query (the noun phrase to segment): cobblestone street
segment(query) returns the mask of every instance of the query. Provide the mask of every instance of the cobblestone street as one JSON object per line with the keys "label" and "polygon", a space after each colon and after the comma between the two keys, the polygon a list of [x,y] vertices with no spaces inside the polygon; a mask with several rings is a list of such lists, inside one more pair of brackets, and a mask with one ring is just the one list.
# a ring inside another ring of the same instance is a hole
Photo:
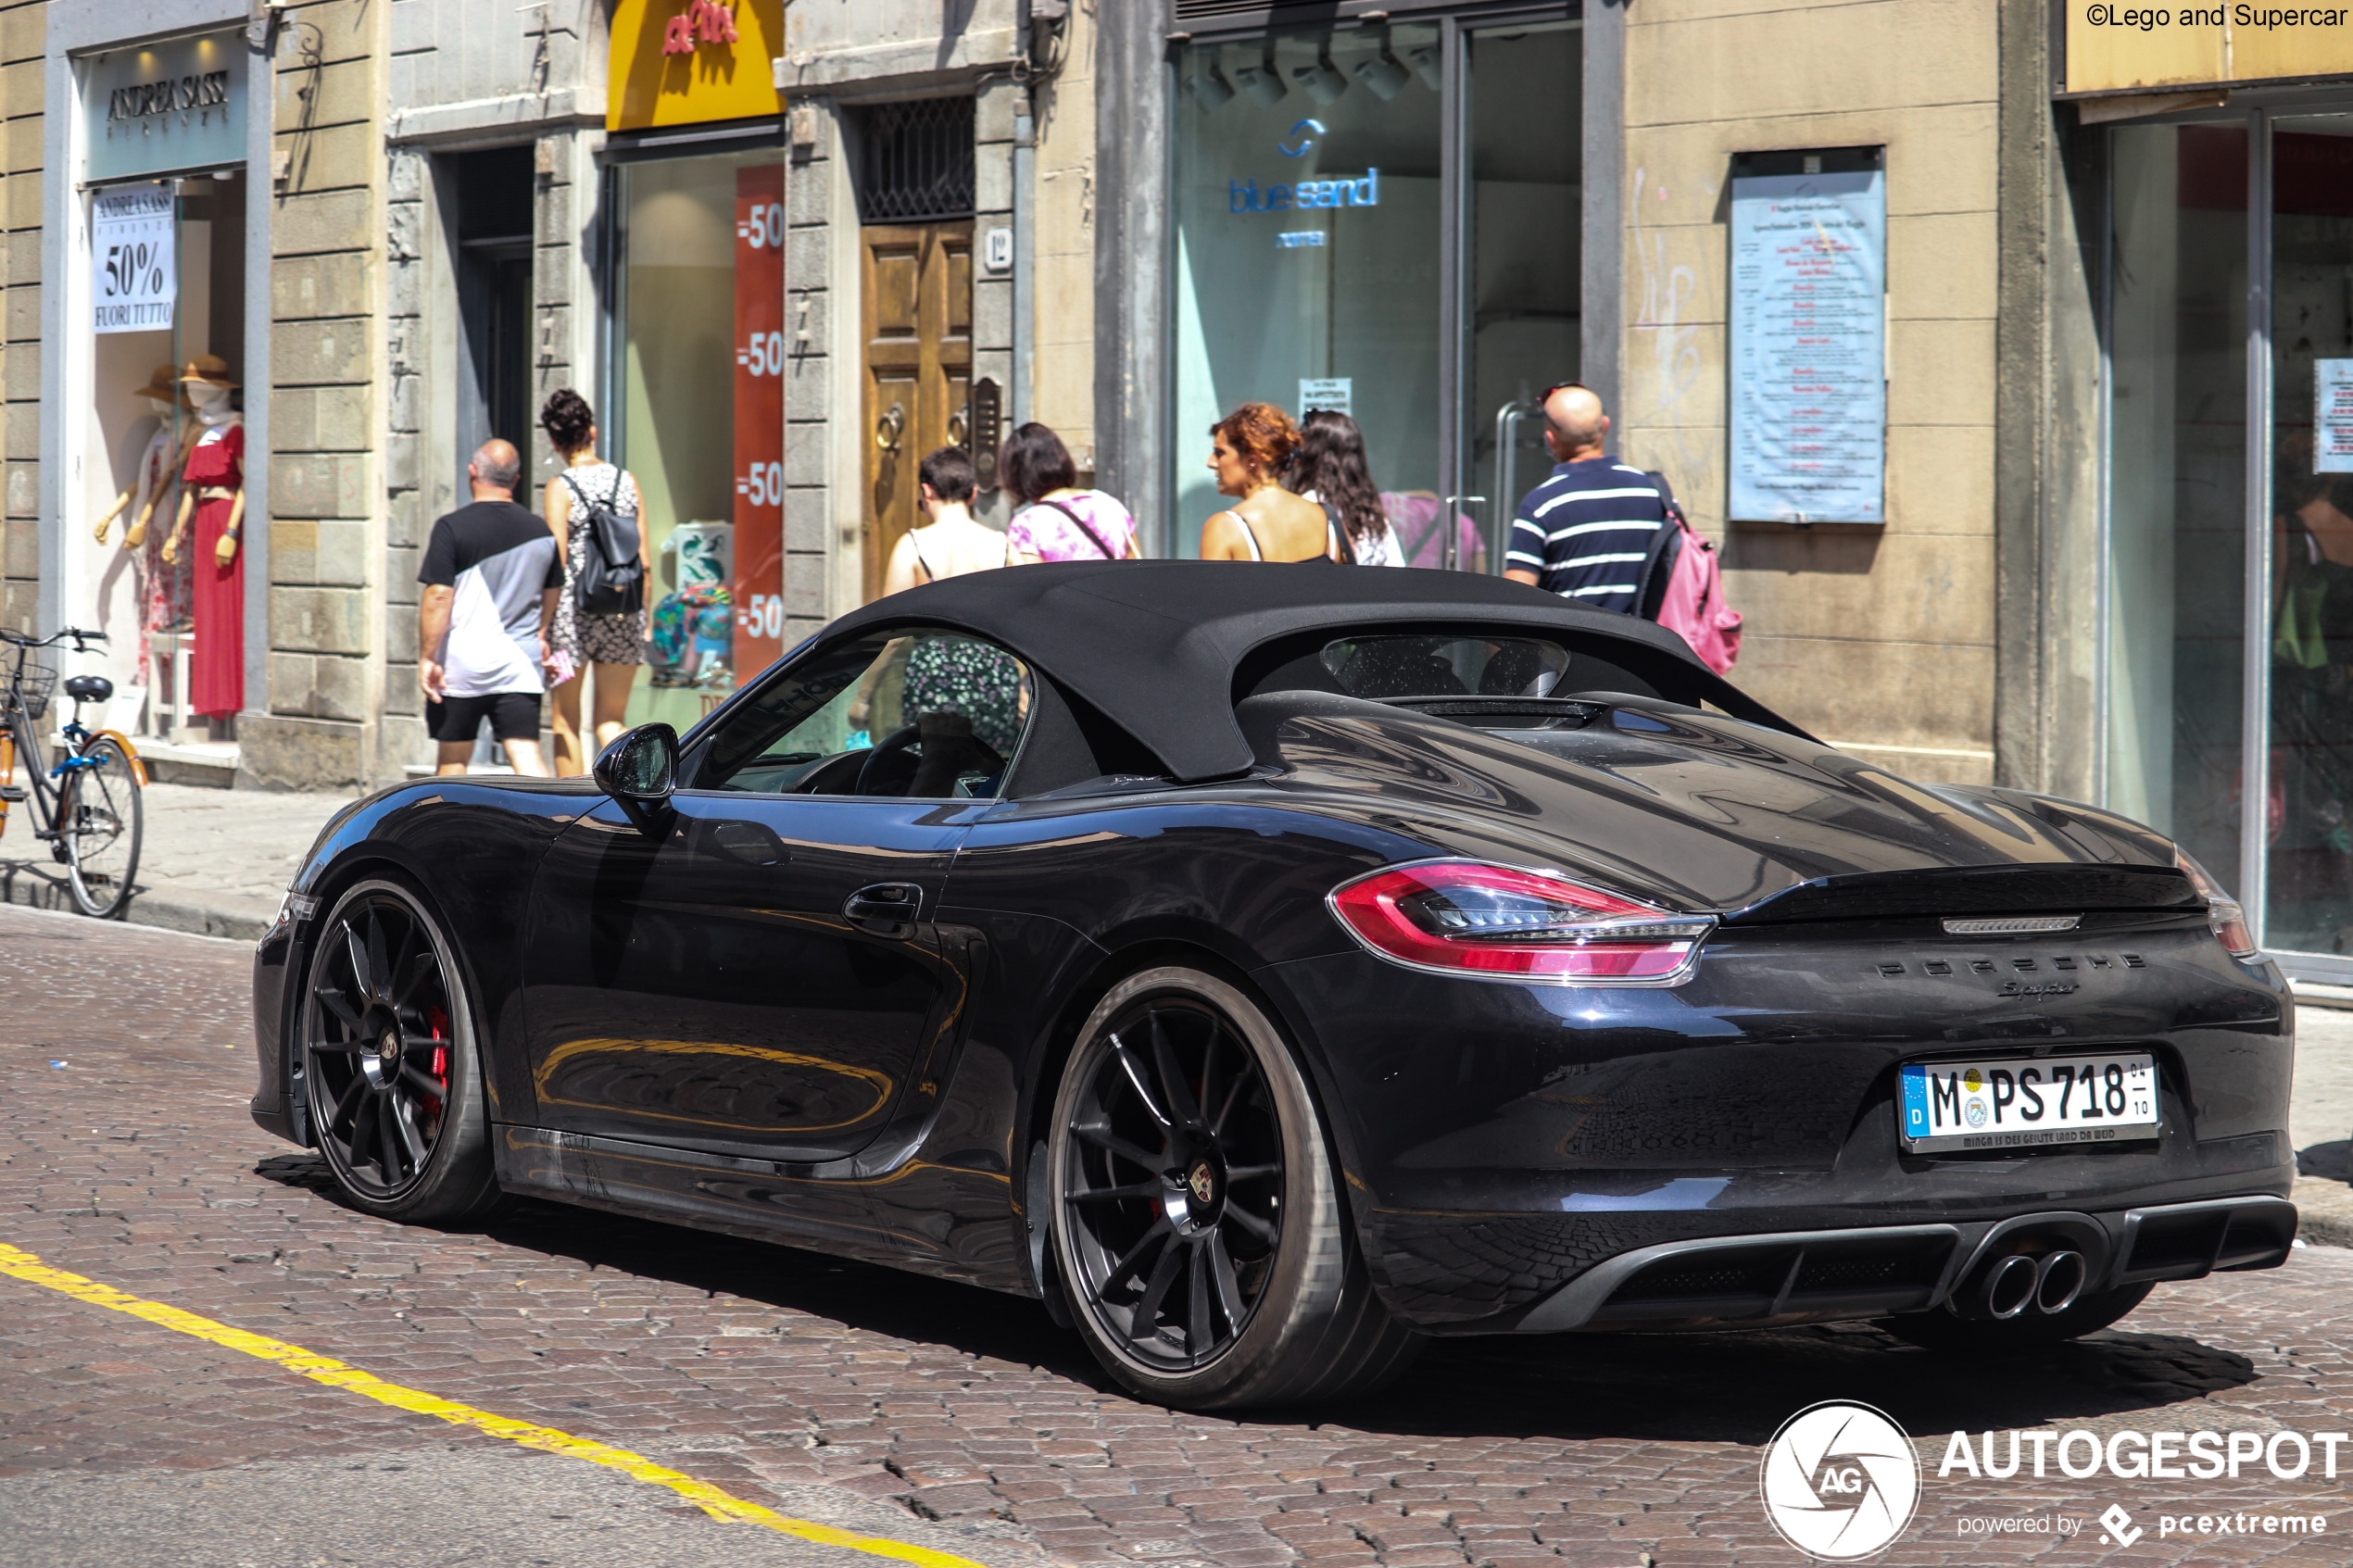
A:
{"label": "cobblestone street", "polygon": [[[1801,1561],[1768,1527],[1757,1499],[1759,1449],[1785,1418],[1818,1399],[1863,1399],[1888,1411],[1914,1436],[1925,1475],[1919,1516],[1885,1562],[2346,1561],[2342,1480],[2273,1481],[2259,1465],[2237,1484],[1938,1478],[1953,1429],[2320,1431],[2353,1429],[2353,1251],[2300,1248],[2285,1269],[2166,1287],[2117,1329],[2033,1359],[1997,1366],[1941,1361],[1865,1327],[1733,1336],[1440,1342],[1397,1391],[1363,1405],[1227,1419],[1168,1413],[1117,1395],[1036,1303],[772,1247],[533,1203],[475,1235],[398,1228],[338,1207],[317,1161],[253,1127],[245,945],[0,909],[0,1243],[109,1286],[345,1361],[391,1382],[628,1449],[785,1513],[930,1546],[1000,1568],[1049,1562],[1274,1568],[1281,1563],[1705,1565]],[[464,1541],[501,1561],[849,1563],[862,1558],[711,1521],[668,1494],[383,1404],[34,1285],[0,1279],[0,1538],[5,1563],[447,1562]],[[429,1556],[300,1524],[304,1503],[426,1484],[438,1545]],[[2190,1544],[2158,1531],[2157,1510],[2326,1514],[2328,1535]],[[1959,1519],[2056,1512],[2083,1522],[2076,1537],[1963,1536]],[[2095,1521],[2120,1502],[2147,1533],[2120,1550]],[[250,1522],[194,1527],[190,1499],[204,1491]]]}

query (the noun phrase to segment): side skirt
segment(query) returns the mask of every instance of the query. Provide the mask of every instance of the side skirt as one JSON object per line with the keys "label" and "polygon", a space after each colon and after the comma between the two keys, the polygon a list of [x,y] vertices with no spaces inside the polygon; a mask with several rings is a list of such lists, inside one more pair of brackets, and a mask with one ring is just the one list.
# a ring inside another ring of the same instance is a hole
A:
{"label": "side skirt", "polygon": [[852,1160],[824,1166],[796,1166],[509,1123],[497,1128],[494,1141],[498,1180],[506,1190],[908,1270],[1017,1295],[1036,1295],[1025,1269],[1009,1179],[1002,1173],[913,1161],[886,1174],[859,1174]]}

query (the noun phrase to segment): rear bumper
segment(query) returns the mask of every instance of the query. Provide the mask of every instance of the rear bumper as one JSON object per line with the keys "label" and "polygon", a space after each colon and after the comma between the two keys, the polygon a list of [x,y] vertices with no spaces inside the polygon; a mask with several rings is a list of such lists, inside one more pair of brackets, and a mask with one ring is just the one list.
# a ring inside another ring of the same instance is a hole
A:
{"label": "rear bumper", "polygon": [[1591,1269],[1531,1308],[1516,1325],[1517,1332],[1741,1327],[1892,1315],[1943,1307],[1980,1263],[2032,1237],[2062,1238],[2085,1253],[2091,1291],[2277,1266],[2285,1261],[2296,1231],[2297,1210],[2283,1198],[2254,1196],[2090,1213],[2057,1210],[1994,1222],[1901,1225],[1709,1238],[1657,1244],[1620,1254]]}
{"label": "rear bumper", "polygon": [[[1935,1264],[2020,1217],[2065,1211],[2100,1227],[2099,1262],[2113,1262],[2128,1214],[2217,1200],[2286,1198],[2295,1177],[2286,1124],[2293,1055],[2292,1014],[2276,970],[2233,962],[2199,919],[2167,918],[2057,946],[2021,940],[1995,947],[1934,935],[1733,933],[1711,942],[1691,984],[1669,990],[1545,987],[1430,980],[1360,954],[1296,960],[1260,972],[1310,1048],[1348,1175],[1350,1205],[1376,1287],[1397,1318],[1432,1334],[1511,1333],[1592,1270],[1653,1248],[1829,1233],[1951,1230],[1950,1248],[1924,1247]],[[1894,1091],[1904,1062],[2146,1050],[2159,1066],[2161,1130],[2153,1140],[2013,1151],[1912,1154],[1900,1148]],[[1818,1309],[1846,1317],[1919,1308],[1952,1287],[1924,1262],[1906,1272],[1906,1294]],[[2031,958],[2054,994],[2013,995],[2002,984]]]}

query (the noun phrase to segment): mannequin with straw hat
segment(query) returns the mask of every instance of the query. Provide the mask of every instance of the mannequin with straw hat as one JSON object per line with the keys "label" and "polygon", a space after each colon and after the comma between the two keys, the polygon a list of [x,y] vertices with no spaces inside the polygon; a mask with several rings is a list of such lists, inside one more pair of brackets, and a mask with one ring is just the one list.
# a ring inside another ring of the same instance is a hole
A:
{"label": "mannequin with straw hat", "polygon": [[191,561],[195,647],[191,664],[190,708],[209,717],[226,718],[244,707],[244,560],[237,543],[245,507],[243,423],[231,403],[232,382],[224,360],[206,354],[189,361],[179,380],[195,409],[199,431],[182,469],[182,497],[174,527],[161,552],[164,562],[174,563],[192,521],[195,528],[195,549]]}
{"label": "mannequin with straw hat", "polygon": [[193,421],[187,421],[175,443],[173,411],[191,412],[192,407],[175,384],[173,365],[157,366],[147,384],[138,389],[134,395],[147,402],[160,424],[141,457],[134,483],[122,491],[98,521],[94,530],[95,542],[104,546],[114,521],[136,505],[123,540],[124,548],[136,550],[144,544],[148,526],[199,432]]}
{"label": "mannequin with straw hat", "polygon": [[245,499],[242,478],[242,418],[230,406],[229,393],[238,384],[229,378],[225,360],[205,354],[189,361],[179,380],[182,394],[196,412],[196,424],[191,448],[221,445],[230,432],[235,432],[233,471],[218,476],[191,470],[183,474],[180,508],[171,534],[163,547],[163,560],[174,563],[192,521],[196,519],[200,503],[226,502],[230,509],[213,551],[218,564],[225,569],[235,558]]}

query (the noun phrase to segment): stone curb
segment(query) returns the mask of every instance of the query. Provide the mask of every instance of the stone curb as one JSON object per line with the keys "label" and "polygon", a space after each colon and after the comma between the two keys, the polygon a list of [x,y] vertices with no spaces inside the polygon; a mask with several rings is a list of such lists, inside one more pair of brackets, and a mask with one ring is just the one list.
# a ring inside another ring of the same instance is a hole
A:
{"label": "stone curb", "polygon": [[[120,919],[130,924],[243,941],[258,941],[269,926],[268,919],[248,912],[158,897],[136,892]],[[75,914],[78,909],[61,868],[57,873],[30,862],[0,860],[0,903]]]}

